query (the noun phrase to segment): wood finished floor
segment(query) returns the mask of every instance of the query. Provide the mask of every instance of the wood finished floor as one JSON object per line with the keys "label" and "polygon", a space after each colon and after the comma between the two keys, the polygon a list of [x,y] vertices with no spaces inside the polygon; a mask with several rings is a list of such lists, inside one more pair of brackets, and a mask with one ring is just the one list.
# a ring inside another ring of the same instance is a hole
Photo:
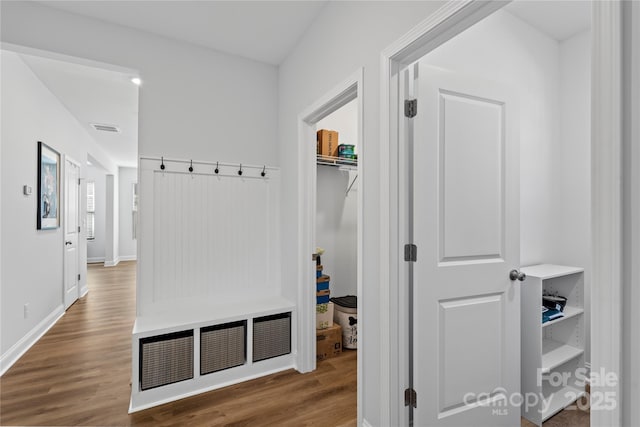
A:
{"label": "wood finished floor", "polygon": [[[50,331],[19,360],[0,380],[0,425],[99,426],[305,426],[344,427],[356,425],[356,351],[347,351],[339,357],[320,362],[315,372],[303,375],[291,370],[167,404],[131,415],[127,414],[130,395],[131,331],[135,316],[135,262],[123,262],[116,267],[104,268],[100,265],[90,265],[88,272],[90,293],[75,303]],[[565,410],[547,421],[544,427],[589,427],[589,412]],[[526,420],[522,420],[522,427],[534,426]]]}
{"label": "wood finished floor", "polygon": [[0,425],[95,426],[328,426],[344,427],[356,425],[356,351],[346,351],[339,357],[320,362],[315,372],[303,375],[291,370],[149,409],[131,415],[127,414],[130,396],[131,332],[135,316],[135,262],[123,262],[116,267],[104,268],[100,265],[91,265],[88,272],[89,294],[74,304],[52,329],[19,360],[0,380]]}

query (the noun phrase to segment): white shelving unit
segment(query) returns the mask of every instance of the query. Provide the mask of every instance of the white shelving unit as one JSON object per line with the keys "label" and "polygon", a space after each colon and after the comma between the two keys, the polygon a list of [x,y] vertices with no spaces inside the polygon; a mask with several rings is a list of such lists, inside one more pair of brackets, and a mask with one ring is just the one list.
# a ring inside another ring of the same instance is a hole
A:
{"label": "white shelving unit", "polygon": [[326,166],[332,166],[341,168],[345,170],[357,170],[357,160],[353,159],[349,159],[336,157],[317,155],[317,165]]}
{"label": "white shelving unit", "polygon": [[[527,276],[522,288],[521,301],[521,353],[522,357],[521,370],[522,393],[524,397],[522,408],[522,416],[539,426],[550,417],[573,403],[585,394],[584,373],[584,268],[545,264],[521,268]],[[568,298],[564,311],[564,317],[543,323],[541,310],[543,292],[552,293]]]}

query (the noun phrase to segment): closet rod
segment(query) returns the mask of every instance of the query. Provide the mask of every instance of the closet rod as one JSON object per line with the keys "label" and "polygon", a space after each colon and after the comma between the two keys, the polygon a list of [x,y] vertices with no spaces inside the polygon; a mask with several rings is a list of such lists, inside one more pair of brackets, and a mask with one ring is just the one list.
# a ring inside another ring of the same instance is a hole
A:
{"label": "closet rod", "polygon": [[[200,161],[188,159],[175,159],[164,157],[153,157],[141,156],[140,160],[158,161],[158,162],[162,161],[166,162],[179,163],[190,164],[190,163],[202,165],[213,166],[235,167],[239,167],[240,163],[231,163],[215,161]],[[254,165],[242,163],[242,169],[258,169],[262,171],[263,169],[276,171],[280,169],[277,167],[262,165]]]}

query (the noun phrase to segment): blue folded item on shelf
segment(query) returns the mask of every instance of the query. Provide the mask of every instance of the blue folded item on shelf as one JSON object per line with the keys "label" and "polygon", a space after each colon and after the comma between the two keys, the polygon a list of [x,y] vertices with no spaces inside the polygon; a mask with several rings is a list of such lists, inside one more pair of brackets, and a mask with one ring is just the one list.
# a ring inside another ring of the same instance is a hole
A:
{"label": "blue folded item on shelf", "polygon": [[545,323],[559,318],[564,317],[564,313],[562,311],[555,309],[550,309],[546,307],[542,306],[542,323]]}

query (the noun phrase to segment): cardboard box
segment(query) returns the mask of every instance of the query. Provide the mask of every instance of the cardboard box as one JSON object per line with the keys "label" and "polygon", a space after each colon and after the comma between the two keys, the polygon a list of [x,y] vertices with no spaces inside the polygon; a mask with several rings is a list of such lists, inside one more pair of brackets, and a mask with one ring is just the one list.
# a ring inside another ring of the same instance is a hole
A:
{"label": "cardboard box", "polygon": [[316,329],[325,329],[329,327],[333,326],[334,322],[333,323],[334,311],[334,306],[332,302],[322,304],[318,304],[316,307]]}
{"label": "cardboard box", "polygon": [[324,129],[322,129],[317,131],[317,154],[324,156],[338,157],[338,132]]}
{"label": "cardboard box", "polygon": [[342,350],[342,331],[340,325],[335,324],[326,329],[316,330],[317,358],[318,361],[324,360],[339,355]]}

